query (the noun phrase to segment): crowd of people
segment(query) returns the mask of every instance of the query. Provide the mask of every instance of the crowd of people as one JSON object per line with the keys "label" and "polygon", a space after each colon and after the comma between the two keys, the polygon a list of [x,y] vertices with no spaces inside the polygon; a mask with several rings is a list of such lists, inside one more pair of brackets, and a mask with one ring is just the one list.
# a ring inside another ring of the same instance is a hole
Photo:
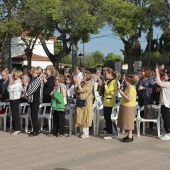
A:
{"label": "crowd of people", "polygon": [[[132,132],[134,129],[134,119],[137,101],[140,107],[144,107],[144,111],[141,111],[141,118],[147,118],[148,110],[148,106],[152,104],[161,105],[161,112],[164,123],[165,133],[159,138],[163,140],[170,140],[170,117],[169,113],[170,109],[170,73],[167,69],[161,70],[158,67],[153,71],[146,67],[141,68],[139,71],[129,75],[115,71],[112,68],[104,67],[102,71],[98,70],[93,74],[86,70],[81,73],[81,67],[77,66],[73,72],[69,72],[62,75],[52,66],[48,65],[44,71],[41,67],[32,67],[28,72],[24,73],[20,70],[14,70],[10,72],[8,68],[6,68],[1,72],[0,89],[0,102],[10,102],[10,106],[11,110],[13,131],[11,131],[11,135],[21,134],[21,130],[19,112],[19,107],[20,103],[28,102],[30,105],[31,115],[31,119],[33,127],[33,131],[29,133],[29,136],[37,136],[40,132],[38,117],[39,111],[39,105],[42,103],[51,103],[51,107],[53,108],[53,128],[49,136],[65,137],[65,108],[68,103],[73,102],[73,103],[77,100],[83,100],[87,103],[83,106],[76,106],[74,116],[74,126],[79,127],[80,131],[79,135],[81,138],[85,138],[89,137],[89,129],[92,125],[93,113],[93,103],[99,96],[102,98],[104,117],[106,125],[105,132],[103,138],[106,139],[113,139],[113,126],[111,117],[112,109],[116,104],[120,104],[117,127],[117,128],[128,130],[128,135],[123,138],[123,142],[133,142],[133,137]],[[153,123],[149,123],[149,133],[153,133]]]}

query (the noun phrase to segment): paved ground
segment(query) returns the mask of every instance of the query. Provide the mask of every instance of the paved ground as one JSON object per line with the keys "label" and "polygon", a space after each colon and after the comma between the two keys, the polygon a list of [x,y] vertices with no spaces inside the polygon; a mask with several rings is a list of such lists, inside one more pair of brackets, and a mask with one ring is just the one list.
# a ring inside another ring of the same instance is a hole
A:
{"label": "paved ground", "polygon": [[0,131],[0,170],[68,170],[125,170],[123,169],[130,170],[136,169],[141,170],[170,170],[170,141],[162,141],[156,138],[156,134],[150,136],[147,134],[138,138],[134,135],[134,143],[122,143],[120,139],[126,135],[122,133],[117,139],[107,140],[102,139],[98,136],[90,136],[90,138],[84,139],[79,138],[76,136],[72,135],[69,137],[60,138],[52,137],[48,137],[42,133],[36,137],[29,137],[24,133],[17,135],[13,136],[6,132]]}

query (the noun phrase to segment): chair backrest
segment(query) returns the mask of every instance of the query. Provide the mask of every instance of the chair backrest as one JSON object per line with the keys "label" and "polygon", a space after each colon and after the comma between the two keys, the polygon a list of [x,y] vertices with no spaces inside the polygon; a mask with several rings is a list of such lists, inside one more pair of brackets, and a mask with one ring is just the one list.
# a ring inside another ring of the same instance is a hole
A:
{"label": "chair backrest", "polygon": [[[39,106],[39,114],[42,113],[42,114],[46,114],[47,112],[47,107],[50,107],[51,108],[51,103],[41,103]],[[49,110],[51,111],[51,109]]]}
{"label": "chair backrest", "polygon": [[0,106],[1,108],[5,108],[6,106],[10,106],[10,105],[9,101],[8,103],[4,102],[0,102]]}
{"label": "chair backrest", "polygon": [[30,112],[30,107],[29,103],[20,103],[19,108],[20,115],[21,114],[29,114]]}
{"label": "chair backrest", "polygon": [[99,117],[104,115],[103,108],[104,108],[103,105],[101,105],[96,108],[96,113]]}

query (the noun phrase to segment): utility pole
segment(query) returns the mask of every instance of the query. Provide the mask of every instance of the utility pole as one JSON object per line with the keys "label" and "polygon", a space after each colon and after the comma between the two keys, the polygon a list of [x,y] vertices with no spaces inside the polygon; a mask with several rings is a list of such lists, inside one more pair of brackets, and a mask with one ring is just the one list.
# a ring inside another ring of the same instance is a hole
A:
{"label": "utility pole", "polygon": [[85,65],[85,46],[83,41],[83,65]]}

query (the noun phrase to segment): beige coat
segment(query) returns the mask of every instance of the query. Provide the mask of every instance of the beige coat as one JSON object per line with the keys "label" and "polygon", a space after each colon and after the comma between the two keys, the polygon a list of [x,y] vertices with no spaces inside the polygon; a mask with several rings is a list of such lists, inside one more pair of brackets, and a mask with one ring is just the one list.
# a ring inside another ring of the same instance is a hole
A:
{"label": "beige coat", "polygon": [[[76,95],[77,94],[79,94],[79,98],[82,100],[86,99],[87,103],[88,104],[84,107],[78,107],[76,108],[75,117],[75,127],[90,127],[92,125],[93,109],[93,92],[92,94],[93,87],[92,83],[89,81],[87,82],[81,86],[82,88],[81,90],[77,88],[75,88]],[[87,96],[87,100],[86,98]]]}

